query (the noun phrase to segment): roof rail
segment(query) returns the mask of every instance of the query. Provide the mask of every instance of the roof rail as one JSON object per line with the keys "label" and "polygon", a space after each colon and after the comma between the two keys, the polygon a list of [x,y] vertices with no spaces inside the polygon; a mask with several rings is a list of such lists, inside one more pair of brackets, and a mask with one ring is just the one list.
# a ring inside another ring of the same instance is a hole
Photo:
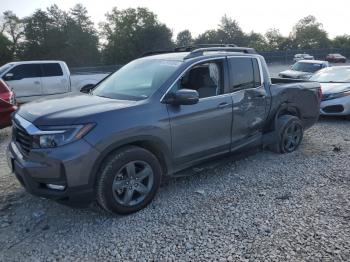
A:
{"label": "roof rail", "polygon": [[184,46],[177,47],[173,50],[176,52],[190,52],[196,49],[201,48],[218,47],[237,47],[237,45],[233,44],[194,44],[196,45]]}
{"label": "roof rail", "polygon": [[176,52],[173,50],[158,50],[156,51],[152,51],[146,52],[141,55],[141,57],[144,57],[154,55],[160,54],[171,53]]}
{"label": "roof rail", "polygon": [[203,55],[204,52],[218,52],[222,51],[227,52],[236,52],[249,53],[256,54],[256,51],[252,48],[238,47],[237,45],[233,44],[197,44],[192,46],[188,46],[176,47],[175,49],[171,50],[158,50],[146,52],[141,55],[141,57],[144,57],[153,55],[169,53],[184,52],[189,52],[191,53],[184,58],[187,59]]}
{"label": "roof rail", "polygon": [[196,57],[201,56],[205,53],[203,52],[221,52],[219,51],[228,52],[237,52],[253,54],[257,54],[257,52],[252,48],[239,47],[235,46],[236,47],[215,47],[201,48],[193,50],[190,54],[185,57],[184,59],[187,59]]}

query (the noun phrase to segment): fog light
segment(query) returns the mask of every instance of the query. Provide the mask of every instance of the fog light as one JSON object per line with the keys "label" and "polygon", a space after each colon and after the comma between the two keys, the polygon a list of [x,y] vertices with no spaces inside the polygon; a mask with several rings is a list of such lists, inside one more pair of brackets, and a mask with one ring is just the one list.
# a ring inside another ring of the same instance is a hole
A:
{"label": "fog light", "polygon": [[65,186],[63,185],[47,184],[47,187],[51,189],[57,190],[61,190],[61,191],[65,189]]}

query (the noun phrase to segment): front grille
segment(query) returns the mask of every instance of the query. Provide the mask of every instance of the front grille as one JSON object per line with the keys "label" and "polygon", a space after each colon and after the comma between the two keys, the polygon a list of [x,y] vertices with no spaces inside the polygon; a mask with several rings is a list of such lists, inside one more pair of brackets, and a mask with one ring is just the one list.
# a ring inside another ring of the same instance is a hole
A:
{"label": "front grille", "polygon": [[24,128],[23,128],[18,124],[14,121],[13,126],[12,134],[13,136],[13,140],[19,147],[22,153],[27,154],[28,154],[32,147],[32,137],[28,134]]}

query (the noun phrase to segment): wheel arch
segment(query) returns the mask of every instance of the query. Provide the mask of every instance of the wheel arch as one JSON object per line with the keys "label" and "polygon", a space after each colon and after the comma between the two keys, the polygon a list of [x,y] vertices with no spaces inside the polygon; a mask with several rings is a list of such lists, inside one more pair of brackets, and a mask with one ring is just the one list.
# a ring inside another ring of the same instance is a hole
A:
{"label": "wheel arch", "polygon": [[147,150],[156,156],[161,166],[162,170],[165,175],[172,171],[170,153],[167,149],[165,143],[161,141],[157,138],[146,136],[148,137],[140,137],[128,139],[127,141],[113,143],[103,150],[100,155],[96,161],[90,174],[90,179],[88,183],[94,185],[98,176],[98,172],[101,166],[106,159],[112,154],[118,150],[128,146],[136,146]]}
{"label": "wheel arch", "polygon": [[269,128],[271,131],[276,129],[277,125],[278,118],[284,115],[290,115],[298,117],[300,120],[301,118],[301,113],[296,104],[292,103],[284,103],[280,105],[280,106],[276,111],[272,120],[269,126]]}

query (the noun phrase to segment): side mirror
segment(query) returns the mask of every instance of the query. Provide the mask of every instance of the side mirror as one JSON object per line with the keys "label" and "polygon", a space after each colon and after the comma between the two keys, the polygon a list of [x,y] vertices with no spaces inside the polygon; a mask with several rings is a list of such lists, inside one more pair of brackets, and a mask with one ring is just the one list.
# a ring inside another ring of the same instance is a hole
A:
{"label": "side mirror", "polygon": [[89,84],[91,85],[87,85],[81,88],[80,92],[82,93],[86,93],[86,94],[90,93],[91,90],[94,89],[95,85]]}
{"label": "side mirror", "polygon": [[199,95],[197,91],[189,89],[181,89],[173,93],[168,94],[164,99],[163,102],[168,104],[177,105],[190,105],[197,104],[199,100]]}
{"label": "side mirror", "polygon": [[14,76],[14,74],[12,73],[8,73],[4,76],[4,80],[7,81],[12,80]]}

